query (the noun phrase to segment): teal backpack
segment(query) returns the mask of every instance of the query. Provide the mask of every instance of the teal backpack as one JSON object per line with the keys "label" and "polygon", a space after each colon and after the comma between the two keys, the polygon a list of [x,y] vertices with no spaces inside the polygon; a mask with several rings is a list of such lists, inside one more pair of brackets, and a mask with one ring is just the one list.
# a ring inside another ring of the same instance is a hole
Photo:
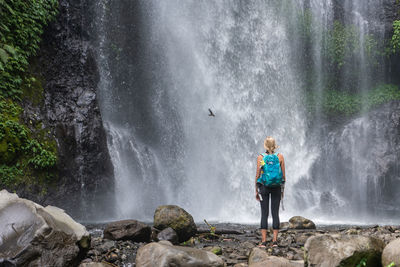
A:
{"label": "teal backpack", "polygon": [[281,185],[283,181],[282,176],[282,172],[278,156],[278,153],[270,154],[262,153],[264,165],[261,167],[261,171],[262,171],[260,176],[257,180],[257,182],[269,187],[279,186]]}

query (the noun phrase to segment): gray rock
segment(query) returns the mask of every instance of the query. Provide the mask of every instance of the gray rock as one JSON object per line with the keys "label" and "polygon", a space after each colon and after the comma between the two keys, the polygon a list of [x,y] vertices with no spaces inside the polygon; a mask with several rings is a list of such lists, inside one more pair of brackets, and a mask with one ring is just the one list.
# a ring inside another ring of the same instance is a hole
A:
{"label": "gray rock", "polygon": [[102,262],[89,262],[87,263],[82,263],[78,266],[81,267],[110,267],[110,265]]}
{"label": "gray rock", "polygon": [[314,223],[314,222],[301,216],[293,216],[289,221],[289,228],[294,229],[315,229],[316,227]]}
{"label": "gray rock", "polygon": [[321,235],[309,238],[304,246],[305,250],[305,260],[308,266],[330,267],[334,266],[349,267],[355,267],[362,259],[366,259],[367,266],[380,266],[381,258],[381,254],[384,247],[384,242],[381,240],[373,237],[349,235]]}
{"label": "gray rock", "polygon": [[173,246],[173,245],[170,241],[164,240],[160,241],[157,243],[159,244],[171,246]]}
{"label": "gray rock", "polygon": [[247,249],[251,249],[255,247],[256,245],[254,243],[247,241],[246,241],[242,243],[241,242],[241,246]]}
{"label": "gray rock", "polygon": [[169,241],[173,244],[175,244],[175,245],[179,243],[179,239],[177,233],[171,228],[169,227],[163,230],[157,235],[157,239],[160,240],[165,240]]}
{"label": "gray rock", "polygon": [[280,229],[288,229],[289,227],[289,222],[281,222],[280,225]]}
{"label": "gray rock", "polygon": [[115,248],[115,241],[110,241],[112,240],[108,241],[107,241],[99,246],[98,249],[101,253],[105,253],[112,249],[114,246]]}
{"label": "gray rock", "polygon": [[306,243],[307,239],[312,235],[305,233],[307,234],[302,234],[295,237],[295,242],[299,244],[303,244],[302,245]]}
{"label": "gray rock", "polygon": [[137,253],[136,260],[136,267],[167,267],[174,266],[197,267],[224,267],[224,261],[216,255],[210,252],[194,248],[188,247],[174,246],[157,243],[151,243],[139,248]]}
{"label": "gray rock", "polygon": [[257,262],[249,265],[249,267],[303,267],[304,265],[304,261],[292,261],[281,257],[271,256],[270,256],[265,259],[265,260],[261,262]]}
{"label": "gray rock", "polygon": [[400,266],[400,238],[399,238],[390,242],[384,249],[382,253],[382,264],[383,266],[387,266],[393,262],[397,265],[394,266]]}
{"label": "gray rock", "polygon": [[166,205],[164,206],[159,206],[156,210],[154,216],[154,227],[161,230],[170,227],[175,230],[178,235],[180,243],[187,240],[195,234],[197,230],[196,224],[195,224],[192,216],[187,212],[183,209],[177,206],[173,205]]}
{"label": "gray rock", "polygon": [[123,221],[118,221],[107,224],[104,230],[104,238],[112,240],[130,240],[136,242],[149,242],[151,234],[151,228],[147,225],[141,222],[134,220],[121,220]]}
{"label": "gray rock", "polygon": [[251,265],[257,263],[262,262],[268,259],[269,255],[265,250],[266,249],[261,249],[256,247],[252,249],[248,260],[248,264]]}
{"label": "gray rock", "polygon": [[75,221],[62,210],[56,207],[50,206],[44,207],[25,199],[20,198],[15,194],[10,194],[5,189],[0,192],[0,256],[3,260],[12,262],[19,266],[75,266],[79,261],[78,256],[90,247],[90,236],[85,227]]}

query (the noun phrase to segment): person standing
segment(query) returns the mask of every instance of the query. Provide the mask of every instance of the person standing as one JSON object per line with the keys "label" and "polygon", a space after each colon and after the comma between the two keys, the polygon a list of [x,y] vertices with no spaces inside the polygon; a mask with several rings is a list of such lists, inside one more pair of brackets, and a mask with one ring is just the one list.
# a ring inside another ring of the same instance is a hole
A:
{"label": "person standing", "polygon": [[279,218],[279,209],[281,198],[281,186],[283,186],[286,181],[285,172],[285,164],[283,155],[276,152],[277,146],[274,137],[268,136],[264,142],[264,147],[266,151],[257,157],[257,169],[255,181],[255,192],[257,201],[259,201],[261,206],[261,228],[262,240],[259,247],[266,247],[267,243],[268,216],[269,212],[269,199],[271,199],[271,212],[273,221],[272,226],[273,231],[272,246],[277,246],[277,241],[280,223]]}

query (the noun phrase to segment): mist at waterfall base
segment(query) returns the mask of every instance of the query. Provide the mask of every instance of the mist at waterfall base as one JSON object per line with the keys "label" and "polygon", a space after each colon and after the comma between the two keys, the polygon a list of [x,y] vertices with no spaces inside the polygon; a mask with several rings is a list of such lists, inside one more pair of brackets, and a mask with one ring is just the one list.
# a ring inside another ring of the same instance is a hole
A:
{"label": "mist at waterfall base", "polygon": [[[304,76],[295,62],[299,57],[298,17],[307,10],[313,13],[312,73],[322,84],[326,74],[322,68],[321,51],[325,45],[320,27],[331,27],[334,15],[332,1],[294,1],[211,1],[179,0],[153,1],[100,1],[97,5],[96,29],[98,33],[97,48],[100,77],[98,92],[103,120],[108,136],[108,145],[114,168],[116,183],[115,193],[118,218],[130,218],[151,221],[156,206],[176,203],[194,216],[195,222],[203,220],[248,223],[258,223],[260,216],[259,203],[255,200],[254,185],[256,158],[263,150],[263,139],[269,135],[274,136],[285,158],[287,182],[284,201],[285,211],[281,211],[282,222],[294,215],[302,215],[318,222],[341,223],[390,223],[392,219],[367,206],[378,201],[379,194],[374,195],[375,201],[367,201],[372,187],[379,191],[378,179],[371,185],[364,180],[367,170],[364,165],[369,159],[364,152],[367,138],[359,138],[361,128],[367,136],[369,123],[367,115],[348,125],[338,139],[328,130],[327,123],[323,117],[309,114],[304,104]],[[360,28],[360,42],[370,30],[379,31],[369,9],[359,9],[361,0],[345,1],[346,21]],[[365,53],[360,51],[357,77],[343,77],[343,83],[351,79],[356,80],[361,91],[370,86],[369,68],[363,58]],[[345,154],[344,150],[354,157],[336,158],[328,155]],[[341,171],[335,167],[344,159],[347,167]],[[313,89],[317,94],[321,91],[317,82]],[[208,117],[208,108],[212,109],[216,116]],[[400,203],[393,202],[392,209]],[[376,8],[378,1],[369,8]]]}

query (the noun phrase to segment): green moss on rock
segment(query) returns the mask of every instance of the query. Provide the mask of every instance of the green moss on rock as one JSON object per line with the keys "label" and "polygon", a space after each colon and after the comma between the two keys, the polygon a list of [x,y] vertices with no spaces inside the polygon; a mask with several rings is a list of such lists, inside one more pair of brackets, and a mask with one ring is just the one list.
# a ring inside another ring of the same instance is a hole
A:
{"label": "green moss on rock", "polygon": [[156,210],[154,216],[154,227],[160,230],[170,227],[175,230],[179,238],[179,242],[184,242],[194,235],[197,231],[197,227],[194,222],[193,217],[187,212],[183,209],[175,205],[166,205],[164,206],[159,206]]}
{"label": "green moss on rock", "polygon": [[0,187],[4,187],[14,191],[22,185],[28,190],[36,186],[42,188],[40,192],[45,194],[47,185],[55,176],[55,168],[57,161],[57,150],[54,138],[42,133],[43,129],[36,130],[30,123],[30,119],[27,126],[21,118],[22,112],[22,104],[21,100],[28,101],[34,106],[41,105],[43,98],[42,79],[32,76],[29,71],[29,61],[39,47],[43,30],[47,23],[54,18],[57,13],[58,0],[46,0],[30,1],[16,0],[14,1],[0,1],[0,48],[3,55],[1,61],[0,70]]}

